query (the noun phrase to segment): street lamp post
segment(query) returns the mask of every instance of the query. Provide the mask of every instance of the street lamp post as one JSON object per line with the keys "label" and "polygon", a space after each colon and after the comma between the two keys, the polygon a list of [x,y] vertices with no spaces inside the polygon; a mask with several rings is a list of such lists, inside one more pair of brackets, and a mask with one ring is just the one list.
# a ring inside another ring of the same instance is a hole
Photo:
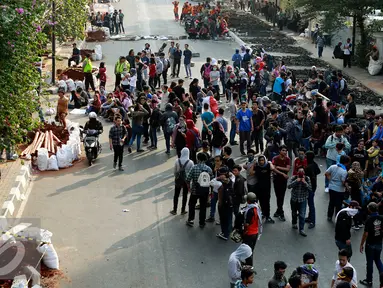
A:
{"label": "street lamp post", "polygon": [[55,84],[56,68],[56,61],[55,54],[56,48],[55,29],[55,11],[56,5],[55,0],[53,0],[52,3],[52,84]]}

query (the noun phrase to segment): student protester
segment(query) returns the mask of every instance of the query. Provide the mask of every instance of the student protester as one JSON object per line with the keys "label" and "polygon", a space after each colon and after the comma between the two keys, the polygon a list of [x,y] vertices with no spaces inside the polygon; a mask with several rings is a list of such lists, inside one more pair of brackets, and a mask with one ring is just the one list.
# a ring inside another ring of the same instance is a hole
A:
{"label": "student protester", "polygon": [[286,263],[282,261],[276,261],[274,264],[274,273],[273,277],[269,280],[268,284],[268,288],[285,288],[288,284],[287,280],[284,274],[285,274],[287,267]]}
{"label": "student protester", "polygon": [[307,163],[307,167],[305,169],[305,175],[307,175],[310,179],[311,184],[312,188],[309,192],[308,201],[309,212],[308,217],[304,220],[309,223],[309,224],[308,228],[311,229],[315,227],[316,223],[315,207],[314,200],[316,190],[317,186],[317,177],[321,172],[321,171],[318,165],[315,161],[315,155],[313,151],[307,151],[306,154]]}
{"label": "student protester", "polygon": [[242,244],[230,255],[228,263],[228,273],[230,281],[230,288],[234,288],[238,280],[241,280],[241,273],[243,265],[244,264],[246,259],[251,256],[252,252],[250,247],[246,244]]}

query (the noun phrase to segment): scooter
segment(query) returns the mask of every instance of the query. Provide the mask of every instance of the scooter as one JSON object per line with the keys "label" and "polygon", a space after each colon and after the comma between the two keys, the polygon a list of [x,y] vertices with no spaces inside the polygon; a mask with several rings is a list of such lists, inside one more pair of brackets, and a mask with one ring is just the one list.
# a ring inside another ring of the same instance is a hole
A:
{"label": "scooter", "polygon": [[84,147],[89,166],[91,166],[94,160],[97,159],[98,155],[100,154],[102,150],[102,146],[99,142],[99,136],[102,132],[103,131],[89,129],[82,132],[86,134],[83,140],[84,143]]}

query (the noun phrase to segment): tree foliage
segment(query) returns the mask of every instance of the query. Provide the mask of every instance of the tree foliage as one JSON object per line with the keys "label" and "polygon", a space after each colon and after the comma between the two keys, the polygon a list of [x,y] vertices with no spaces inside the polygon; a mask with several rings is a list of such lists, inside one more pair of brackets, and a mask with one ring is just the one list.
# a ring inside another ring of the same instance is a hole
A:
{"label": "tree foliage", "polygon": [[57,18],[52,22],[52,0],[2,0],[0,8],[0,122],[0,152],[5,148],[13,147],[18,143],[22,142],[24,135],[37,124],[32,117],[39,107],[39,97],[36,91],[41,79],[35,63],[39,61],[39,57],[51,37],[42,31],[50,31],[52,26],[56,27],[58,39],[76,38],[84,35],[87,12],[84,6],[89,0],[57,0]]}

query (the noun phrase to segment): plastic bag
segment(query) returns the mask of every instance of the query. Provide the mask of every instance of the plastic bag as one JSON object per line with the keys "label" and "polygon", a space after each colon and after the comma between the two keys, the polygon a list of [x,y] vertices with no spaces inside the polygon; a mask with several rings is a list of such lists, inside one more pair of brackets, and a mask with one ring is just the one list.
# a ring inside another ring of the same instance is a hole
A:
{"label": "plastic bag", "polygon": [[54,108],[47,108],[45,115],[48,116],[56,115],[56,109]]}
{"label": "plastic bag", "polygon": [[370,55],[370,59],[368,69],[369,74],[373,76],[376,75],[378,75],[382,69],[383,64],[381,60],[376,60],[378,61],[373,60],[371,56]]}
{"label": "plastic bag", "polygon": [[73,155],[72,151],[70,147],[66,145],[62,145],[62,147],[58,149],[57,153],[56,154],[59,168],[66,168],[72,166],[73,156]]}
{"label": "plastic bag", "polygon": [[41,253],[45,253],[42,260],[43,262],[48,268],[53,269],[59,269],[59,260],[58,255],[54,247],[53,248],[53,244],[44,244],[36,248]]}
{"label": "plastic bag", "polygon": [[47,170],[48,166],[48,158],[49,160],[48,150],[45,148],[40,148],[36,151],[38,151],[37,164],[38,168],[40,171],[44,171]]}
{"label": "plastic bag", "polygon": [[95,50],[94,48],[95,52],[97,61],[103,60],[102,59],[102,49],[101,45],[95,45]]}
{"label": "plastic bag", "polygon": [[49,157],[48,161],[48,165],[47,170],[51,171],[55,171],[59,170],[57,158],[55,155],[53,155]]}

